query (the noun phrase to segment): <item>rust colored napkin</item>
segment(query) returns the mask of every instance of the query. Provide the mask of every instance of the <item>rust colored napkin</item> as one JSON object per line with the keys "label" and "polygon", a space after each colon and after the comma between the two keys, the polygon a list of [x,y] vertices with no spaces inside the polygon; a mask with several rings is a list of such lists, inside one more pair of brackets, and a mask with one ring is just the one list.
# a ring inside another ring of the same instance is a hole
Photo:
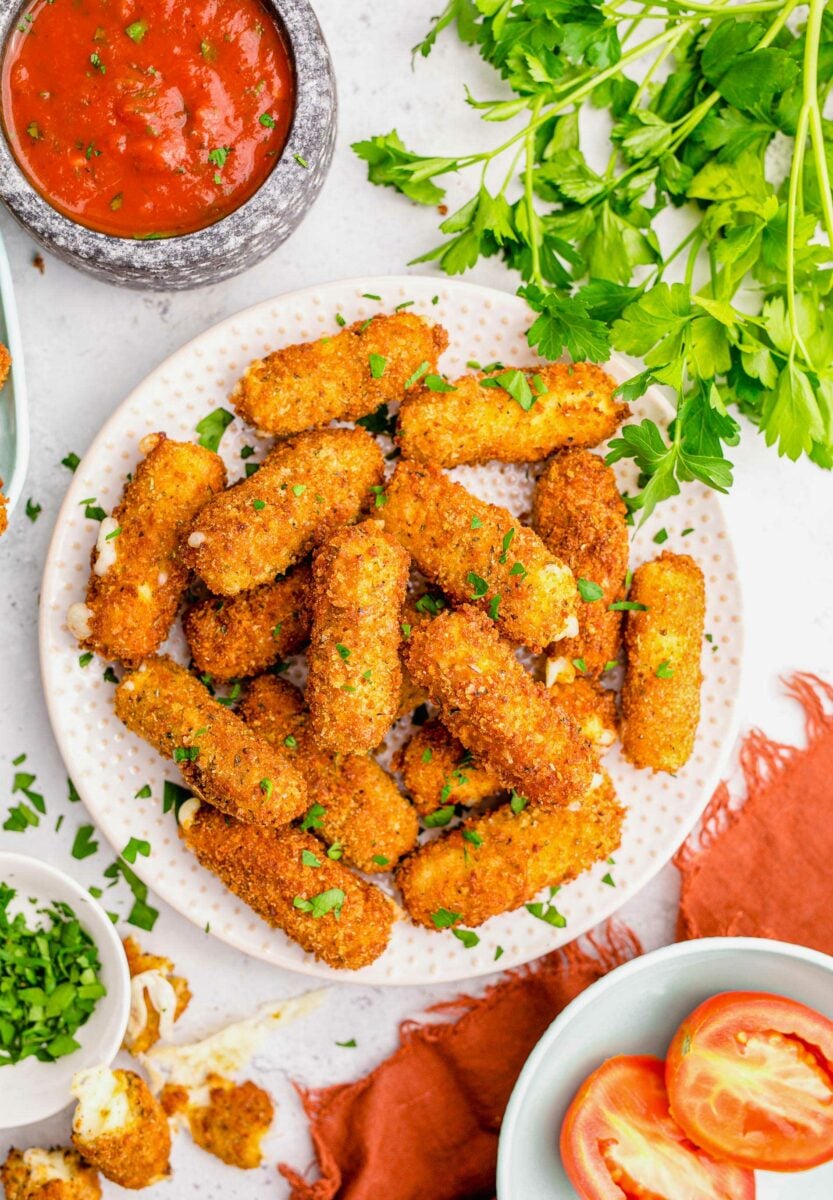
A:
{"label": "rust colored napkin", "polygon": [[[611,925],[584,950],[576,943],[500,980],[480,1001],[465,996],[432,1010],[456,1021],[403,1025],[399,1050],[372,1073],[358,1082],[300,1093],[310,1122],[321,1178],[311,1184],[287,1165],[279,1169],[292,1185],[292,1200],[493,1200],[498,1130],[512,1087],[528,1054],[553,1019],[576,995],[622,961],[642,951],[635,937],[624,928]],[[715,792],[699,833],[690,838],[675,859],[682,881],[678,937],[740,935],[768,937],[804,944],[833,954],[833,923],[828,919],[833,836],[833,688],[811,674],[792,676],[787,691],[804,707],[808,745],[801,749],[774,743],[757,730],[746,736],[740,757],[748,794],[743,804],[734,804],[724,783]]]}
{"label": "rust colored napkin", "polygon": [[798,943],[833,955],[833,923],[830,919],[830,898],[833,867],[833,688],[815,676],[796,673],[786,684],[788,693],[800,703],[805,713],[807,744],[803,749],[773,742],[757,729],[746,736],[739,756],[748,795],[740,805],[732,801],[727,785],[722,783],[712,799],[699,832],[691,837],[674,859],[682,875],[678,936],[681,940],[709,936],[757,936]]}
{"label": "rust colored napkin", "polygon": [[575,996],[615,966],[642,952],[637,939],[625,928],[610,923],[600,937],[587,939],[587,950],[575,943],[542,959],[532,967],[510,973],[478,1000],[464,996],[429,1011],[457,1018],[453,1023],[403,1024],[399,1049],[370,1075],[354,1083],[301,1092],[322,1177],[311,1184],[286,1164],[279,1168],[292,1185],[292,1200],[465,1200],[490,1200],[494,1196],[498,1134],[503,1113],[522,1065],[550,1023]]}

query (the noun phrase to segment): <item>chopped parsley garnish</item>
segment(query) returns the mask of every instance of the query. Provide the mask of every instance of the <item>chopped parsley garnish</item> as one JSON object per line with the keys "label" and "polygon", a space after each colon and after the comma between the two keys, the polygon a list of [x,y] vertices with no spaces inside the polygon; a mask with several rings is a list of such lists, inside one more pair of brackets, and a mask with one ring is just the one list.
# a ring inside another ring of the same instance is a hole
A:
{"label": "chopped parsley garnish", "polygon": [[510,810],[516,815],[523,811],[528,804],[528,800],[524,797],[520,795],[513,789],[510,796]]}
{"label": "chopped parsley garnish", "polygon": [[516,561],[511,568],[509,573],[510,577],[515,576],[521,576],[521,583],[528,573],[527,569],[521,563]]}
{"label": "chopped parsley garnish", "polygon": [[336,1041],[335,1044],[340,1047],[345,1048],[354,1048],[358,1045],[355,1038],[352,1038],[346,1041],[342,1042]]}
{"label": "chopped parsley garnish", "polygon": [[93,653],[88,651],[83,653],[79,657],[78,662],[81,667],[85,668],[89,665],[93,658]]}
{"label": "chopped parsley garnish", "polygon": [[194,762],[199,757],[200,749],[198,746],[179,746],[174,749],[173,755],[173,759],[176,763],[189,762]]}
{"label": "chopped parsley garnish", "polygon": [[473,830],[463,830],[462,835],[463,839],[478,848],[482,846],[484,838],[480,834]]}
{"label": "chopped parsley garnish", "polygon": [[396,427],[397,419],[395,414],[390,415],[387,403],[384,403],[372,413],[357,419],[356,424],[364,428],[370,433],[393,437]]}
{"label": "chopped parsley garnish", "polygon": [[145,784],[135,793],[134,798],[137,799],[143,799],[150,798],[152,794],[150,784]]}
{"label": "chopped parsley garnish", "polygon": [[173,811],[177,817],[180,809],[185,802],[192,798],[192,793],[181,784],[165,780],[163,788],[163,803],[162,808],[163,814]]}
{"label": "chopped parsley garnish", "polygon": [[387,866],[390,860],[385,856],[380,854],[378,855],[374,855],[371,860],[375,865],[382,866]]}
{"label": "chopped parsley garnish", "polygon": [[297,739],[292,735],[287,735],[284,739],[284,745],[289,748],[293,749],[297,748]]}
{"label": "chopped parsley garnish", "polygon": [[301,830],[308,831],[319,828],[321,828],[322,820],[326,813],[326,808],[318,803],[314,803],[307,811],[301,823]]}
{"label": "chopped parsley garnish", "polygon": [[587,672],[587,667],[586,660],[582,657],[577,657],[572,660],[572,663],[576,670],[583,674]]}
{"label": "chopped parsley garnish", "polygon": [[661,528],[653,537],[653,542],[658,545],[664,544],[668,539],[668,533],[665,528]]}
{"label": "chopped parsley garnish", "polygon": [[99,848],[99,844],[94,838],[95,828],[91,823],[79,827],[76,833],[71,850],[72,857],[80,861],[95,854]]}
{"label": "chopped parsley garnish", "polygon": [[274,119],[269,112],[265,112],[259,116],[259,123],[266,128],[273,129],[277,125]]}
{"label": "chopped parsley garnish", "polygon": [[208,152],[208,160],[220,170],[224,168],[230,153],[232,153],[232,147],[223,146],[212,149]]}
{"label": "chopped parsley garnish", "polygon": [[109,541],[113,540],[119,536],[122,532],[122,526],[118,526],[105,536],[105,541]]}
{"label": "chopped parsley garnish", "polygon": [[26,515],[33,523],[36,522],[42,510],[42,506],[34,501],[32,498],[28,498],[26,504],[25,509]]}
{"label": "chopped parsley garnish", "polygon": [[268,778],[265,778],[260,781],[259,786],[262,793],[269,799],[270,799],[273,793],[273,784],[272,780]]}
{"label": "chopped parsley garnish", "polygon": [[439,929],[450,928],[457,921],[461,919],[461,914],[441,907],[436,912],[431,914],[431,918],[436,928]]}
{"label": "chopped parsley garnish", "polygon": [[95,69],[99,70],[101,74],[106,74],[106,68],[97,51],[95,51],[90,56],[89,60],[91,64]]}
{"label": "chopped parsley garnish", "polygon": [[297,895],[293,901],[294,907],[310,915],[314,918],[320,918],[332,912],[338,919],[346,897],[344,891],[338,888],[331,888],[308,899]]}
{"label": "chopped parsley garnish", "polygon": [[494,962],[500,959],[504,953],[504,948],[500,945],[496,947],[494,955]]}
{"label": "chopped parsley garnish", "polygon": [[435,597],[428,593],[426,593],[418,599],[415,605],[416,610],[420,612],[426,612],[433,616],[437,615],[445,606],[445,600],[441,597]]}
{"label": "chopped parsley garnish", "polygon": [[381,302],[382,299],[380,295],[369,293],[362,293],[362,298],[367,298],[379,302]]}
{"label": "chopped parsley garnish", "polygon": [[79,502],[80,506],[84,506],[85,510],[84,514],[86,519],[97,521],[105,520],[107,514],[96,502],[95,496],[91,498],[87,498]]}
{"label": "chopped parsley garnish", "polygon": [[489,586],[487,581],[473,572],[469,572],[466,576],[466,581],[474,590],[469,599],[479,599],[488,594]]}
{"label": "chopped parsley garnish", "polygon": [[369,367],[372,378],[377,380],[383,377],[387,364],[387,358],[372,352],[369,356]]}
{"label": "chopped parsley garnish", "polygon": [[371,485],[370,491],[375,496],[375,507],[378,508],[384,507],[387,502],[387,498],[384,487],[383,485]]}
{"label": "chopped parsley garnish", "polygon": [[499,608],[501,601],[501,597],[499,594],[492,597],[489,603],[488,612],[488,617],[494,621],[498,620],[499,612]]}
{"label": "chopped parsley garnish", "polygon": [[480,380],[480,387],[485,388],[501,388],[527,412],[531,409],[537,398],[530,387],[528,379],[523,372],[517,369],[510,369],[498,375],[493,375]]}
{"label": "chopped parsley garnish", "polygon": [[502,539],[502,552],[499,558],[499,562],[503,564],[507,563],[508,551],[515,535],[515,529],[513,526]]}
{"label": "chopped parsley garnish", "polygon": [[414,300],[406,300],[394,306],[394,312],[399,312],[411,307],[415,304]]}
{"label": "chopped parsley garnish", "polygon": [[343,855],[343,847],[341,842],[336,841],[327,849],[327,857],[335,861],[340,860]]}
{"label": "chopped parsley garnish", "polygon": [[603,668],[603,672],[607,672],[612,670],[620,665],[618,660],[610,660],[605,663]]}
{"label": "chopped parsley garnish", "polygon": [[198,434],[198,444],[206,449],[217,452],[221,440],[226,429],[234,419],[234,414],[223,408],[219,407],[206,416],[196,425],[195,429]]}
{"label": "chopped parsley garnish", "polygon": [[643,612],[648,611],[648,606],[642,604],[638,602],[630,601],[617,601],[608,605],[608,611],[638,611]]}
{"label": "chopped parsley garnish", "polygon": [[137,20],[125,28],[125,32],[130,39],[137,43],[141,43],[147,33],[149,26],[148,22],[144,20]]}
{"label": "chopped parsley garnish", "polygon": [[478,934],[472,930],[460,928],[452,928],[451,933],[461,941],[466,949],[471,949],[478,945],[480,941]]}
{"label": "chopped parsley garnish", "polygon": [[118,684],[119,681],[112,666],[108,666],[104,671],[102,677],[104,681],[114,684]]}
{"label": "chopped parsley garnish", "polygon": [[433,756],[433,752],[430,747],[426,747],[423,751],[421,756],[421,760],[424,764],[430,762]]}
{"label": "chopped parsley garnish", "polygon": [[300,166],[305,169],[309,169],[309,163],[303,156],[296,152],[293,156],[294,161]]}
{"label": "chopped parsley garnish", "polygon": [[409,378],[405,381],[404,388],[406,391],[416,384],[424,376],[430,371],[430,365],[426,360],[420,364]]}
{"label": "chopped parsley garnish", "polygon": [[321,867],[321,860],[313,853],[307,849],[302,850],[302,861],[303,865],[315,868]]}
{"label": "chopped parsley garnish", "polygon": [[412,630],[412,626],[408,623],[402,623],[400,627],[402,632],[403,638],[408,639],[410,636]]}
{"label": "chopped parsley garnish", "polygon": [[566,919],[551,902],[552,896],[559,889],[551,887],[550,892],[551,894],[549,902],[534,902],[525,905],[526,910],[535,917],[557,928],[565,928],[567,923]]}
{"label": "chopped parsley garnish", "polygon": [[103,872],[104,876],[115,883],[121,875],[133,894],[134,901],[126,921],[138,928],[149,932],[153,929],[159,914],[157,910],[147,903],[147,887],[132,870],[121,856]]}
{"label": "chopped parsley garnish", "polygon": [[602,883],[607,885],[611,887],[615,887],[616,885],[612,877],[611,873],[607,872],[602,879]]}
{"label": "chopped parsley garnish", "polygon": [[146,840],[131,837],[122,852],[122,856],[124,860],[131,864],[135,864],[137,856],[149,857],[151,850],[150,843]]}
{"label": "chopped parsley garnish", "polygon": [[0,881],[0,942],[3,946],[3,970],[0,988],[0,1067],[31,1057],[48,1063],[72,1053],[80,1047],[74,1035],[87,1020],[106,991],[99,977],[101,966],[96,945],[68,904],[58,903],[37,913],[50,921],[32,929],[22,911],[11,917],[8,910],[16,894],[14,889]]}
{"label": "chopped parsley garnish", "polygon": [[657,666],[655,673],[658,678],[665,679],[673,678],[674,670],[670,665],[669,661],[665,660]]}
{"label": "chopped parsley garnish", "polygon": [[80,797],[72,780],[72,779],[67,778],[68,790],[68,801],[71,803],[80,803]]}
{"label": "chopped parsley garnish", "polygon": [[580,596],[582,600],[588,603],[596,602],[603,597],[603,588],[595,582],[579,577],[577,580],[577,585]]}
{"label": "chopped parsley garnish", "polygon": [[454,386],[440,376],[433,374],[428,374],[424,380],[424,386],[429,390],[436,393],[447,393],[457,390]]}
{"label": "chopped parsley garnish", "polygon": [[472,516],[470,524],[470,528],[473,530],[480,528],[483,524],[482,519],[476,516]]}
{"label": "chopped parsley garnish", "polygon": [[443,827],[449,824],[454,815],[455,810],[453,805],[443,805],[443,806],[428,814],[424,818],[424,823],[427,828]]}
{"label": "chopped parsley garnish", "polygon": [[74,473],[81,461],[79,456],[73,452],[69,452],[61,461],[61,464],[68,468],[70,471]]}
{"label": "chopped parsley garnish", "polygon": [[336,645],[337,654],[338,653],[342,660],[346,661],[351,655],[351,651],[344,645],[338,642]]}
{"label": "chopped parsley garnish", "polygon": [[681,536],[688,536],[694,532],[694,527],[689,527],[681,531]]}
{"label": "chopped parsley garnish", "polygon": [[252,507],[257,511],[264,509],[266,505],[262,499],[254,499],[252,502]]}

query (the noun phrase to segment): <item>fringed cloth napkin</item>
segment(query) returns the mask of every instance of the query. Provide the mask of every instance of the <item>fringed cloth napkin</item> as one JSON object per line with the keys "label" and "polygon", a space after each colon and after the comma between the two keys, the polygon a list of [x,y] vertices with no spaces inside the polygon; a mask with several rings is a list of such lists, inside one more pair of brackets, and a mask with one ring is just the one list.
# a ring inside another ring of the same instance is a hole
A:
{"label": "fringed cloth napkin", "polygon": [[302,1093],[322,1178],[311,1184],[286,1165],[279,1169],[292,1185],[292,1200],[462,1200],[493,1200],[498,1138],[502,1117],[517,1076],[530,1052],[554,1018],[579,993],[617,965],[642,952],[632,933],[611,923],[600,937],[586,939],[587,949],[575,943],[540,960],[534,967],[511,972],[480,999],[463,996],[429,1010],[457,1020],[427,1024],[403,1023],[399,1050],[367,1077],[356,1082]]}
{"label": "fringed cloth napkin", "polygon": [[[531,967],[508,974],[479,1000],[464,996],[430,1010],[456,1020],[425,1025],[409,1022],[402,1027],[400,1048],[369,1076],[354,1083],[301,1092],[322,1177],[311,1184],[286,1165],[279,1168],[292,1187],[292,1200],[493,1200],[498,1133],[509,1095],[527,1056],[553,1019],[578,993],[642,949],[630,931],[611,924],[602,933],[547,956]],[[748,794],[742,804],[733,803],[725,783],[714,794],[700,832],[689,840],[675,860],[682,877],[678,938],[730,935],[762,936],[799,943],[833,954],[833,925],[829,909],[833,869],[833,688],[810,674],[791,678],[787,690],[802,706],[806,715],[807,747],[802,749],[776,744],[755,730],[745,739],[740,757]]]}

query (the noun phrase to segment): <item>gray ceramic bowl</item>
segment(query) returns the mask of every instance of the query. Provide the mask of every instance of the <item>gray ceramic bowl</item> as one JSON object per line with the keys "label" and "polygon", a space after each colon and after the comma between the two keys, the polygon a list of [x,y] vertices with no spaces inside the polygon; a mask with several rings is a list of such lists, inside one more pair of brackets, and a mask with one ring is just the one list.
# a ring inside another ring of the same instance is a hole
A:
{"label": "gray ceramic bowl", "polygon": [[[309,0],[263,0],[279,17],[293,61],[296,80],[296,105],[292,126],[281,158],[258,192],[240,208],[210,227],[183,236],[147,241],[119,238],[89,230],[60,214],[32,187],[19,168],[6,141],[0,131],[0,196],[19,223],[42,245],[68,263],[111,283],[155,290],[187,289],[221,281],[254,265],[277,248],[294,231],[318,195],[330,165],[335,141],[337,106],[335,81],[329,51]],[[23,3],[11,3],[0,12],[0,44],[4,46]],[[297,162],[296,154],[308,164],[307,170]]]}

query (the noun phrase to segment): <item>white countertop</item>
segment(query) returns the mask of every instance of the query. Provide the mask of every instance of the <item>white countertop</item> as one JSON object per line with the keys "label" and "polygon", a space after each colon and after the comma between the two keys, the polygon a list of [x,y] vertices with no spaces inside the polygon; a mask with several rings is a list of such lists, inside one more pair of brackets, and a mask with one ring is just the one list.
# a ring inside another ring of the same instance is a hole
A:
{"label": "white countertop", "polygon": [[[116,290],[72,271],[47,255],[44,276],[31,266],[35,247],[6,213],[0,214],[17,285],[31,404],[33,454],[26,490],[44,509],[33,526],[20,508],[0,546],[0,779],[11,804],[12,759],[23,752],[49,807],[40,828],[20,835],[0,831],[0,848],[41,855],[91,885],[114,857],[103,839],[97,855],[75,863],[69,853],[75,830],[86,814],[67,803],[66,775],[51,734],[40,686],[37,650],[37,601],[42,568],[54,520],[70,477],[59,461],[71,450],[82,456],[104,419],[146,373],[195,334],[245,306],[285,291],[335,278],[401,271],[407,261],[436,243],[437,214],[366,183],[364,167],[349,151],[350,142],[396,127],[408,145],[438,152],[489,143],[493,133],[462,102],[462,82],[486,96],[495,86],[479,58],[449,37],[411,74],[408,49],[421,37],[438,4],[371,4],[364,0],[318,0],[317,8],[334,57],[340,89],[340,129],[333,170],[314,210],[289,243],[255,269],[214,289],[161,295]],[[794,669],[815,670],[833,680],[833,478],[809,464],[780,461],[747,424],[742,445],[734,453],[738,480],[726,505],[741,572],[747,617],[742,727],[759,725],[781,741],[801,739],[800,713],[784,696],[778,679]],[[458,986],[385,990],[347,985],[333,987],[321,1011],[275,1035],[257,1058],[253,1075],[271,1091],[279,1108],[264,1168],[244,1175],[210,1159],[180,1135],[174,1150],[175,1187],[160,1185],[147,1196],[277,1200],[289,1193],[272,1166],[281,1159],[301,1168],[312,1159],[305,1122],[290,1081],[316,1086],[348,1080],[367,1072],[396,1047],[398,1022],[461,990]],[[153,934],[138,937],[149,948],[171,956],[190,982],[196,999],[178,1028],[181,1037],[201,1036],[227,1019],[248,1015],[259,1002],[308,990],[315,982],[245,958],[163,907]],[[620,913],[650,948],[672,939],[676,912],[676,872],[670,866]],[[0,1135],[0,1149],[62,1141],[70,1124],[66,1115],[30,1129]],[[514,286],[506,270],[493,260],[478,267],[468,278],[505,289]],[[129,899],[123,885],[108,894],[108,906],[127,914]],[[335,1042],[356,1038],[356,1049],[337,1048]],[[465,186],[451,181],[450,205]],[[59,812],[67,815],[60,833],[52,832]],[[104,1195],[122,1194],[109,1184]]]}

